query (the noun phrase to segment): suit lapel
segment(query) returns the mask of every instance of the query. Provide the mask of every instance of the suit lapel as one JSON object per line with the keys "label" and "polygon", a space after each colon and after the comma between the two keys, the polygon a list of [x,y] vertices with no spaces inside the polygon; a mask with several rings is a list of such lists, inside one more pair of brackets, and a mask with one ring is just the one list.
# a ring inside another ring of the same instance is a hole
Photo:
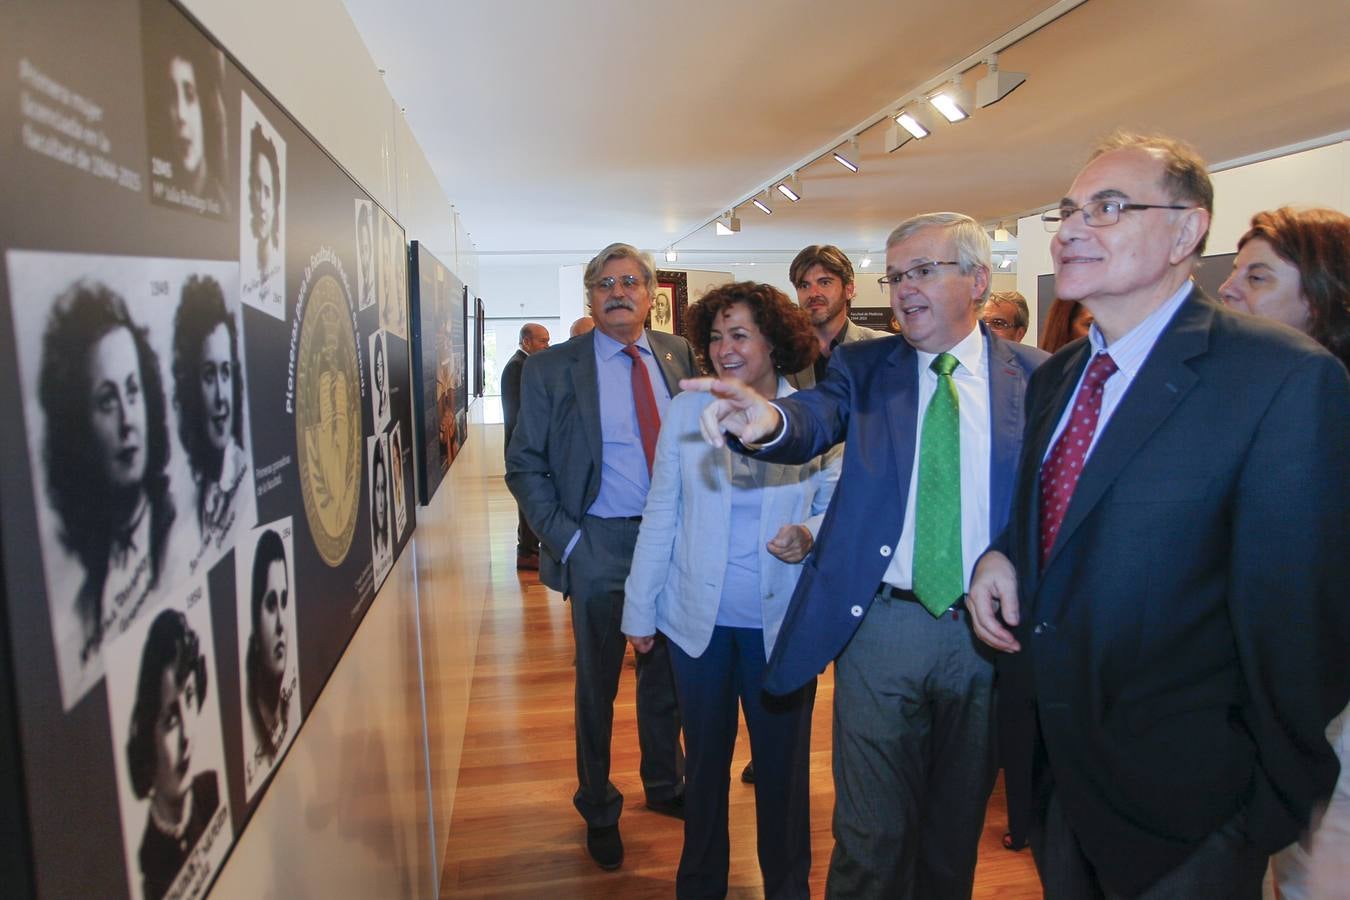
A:
{"label": "suit lapel", "polygon": [[598,375],[595,356],[593,332],[577,340],[572,363],[567,369],[572,379],[578,412],[594,464],[594,471],[599,472],[602,462],[603,439],[599,406]]}
{"label": "suit lapel", "polygon": [[1198,292],[1193,291],[1164,330],[1108,422],[1084,466],[1046,566],[1051,565],[1123,470],[1163,422],[1167,419],[1199,379],[1187,362],[1207,350],[1213,311],[1198,300]]}
{"label": "suit lapel", "polygon": [[880,375],[886,380],[882,386],[886,396],[887,431],[894,445],[898,494],[898,503],[903,510],[906,503],[914,463],[918,394],[916,355],[913,349],[906,341],[900,340],[888,358],[886,371]]}
{"label": "suit lapel", "polygon": [[651,331],[647,331],[648,341],[656,361],[664,379],[670,396],[673,397],[680,392],[679,383],[680,378],[692,373],[683,373],[677,363],[674,349],[664,341],[664,335]]}
{"label": "suit lapel", "polygon": [[990,473],[990,535],[997,536],[1006,521],[1011,504],[1021,433],[1022,411],[1025,395],[1026,381],[1024,371],[1018,366],[1011,350],[1005,343],[986,335],[986,341],[989,348],[989,377],[991,444]]}

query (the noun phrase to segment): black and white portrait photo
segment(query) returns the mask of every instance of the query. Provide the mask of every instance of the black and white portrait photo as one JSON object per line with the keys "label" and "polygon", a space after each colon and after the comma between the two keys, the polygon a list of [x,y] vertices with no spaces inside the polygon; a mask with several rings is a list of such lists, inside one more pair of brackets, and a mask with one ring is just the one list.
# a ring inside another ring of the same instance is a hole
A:
{"label": "black and white portrait photo", "polygon": [[180,301],[174,317],[172,366],[174,403],[178,416],[178,435],[189,467],[193,486],[192,509],[200,546],[190,561],[192,571],[204,561],[209,565],[232,543],[236,524],[252,525],[253,496],[250,458],[245,448],[246,429],[241,344],[237,312],[228,307],[222,285],[209,275],[189,275],[179,290]]}
{"label": "black and white portrait photo", "polygon": [[285,200],[286,144],[246,94],[241,94],[240,196],[240,226],[241,296],[244,303],[284,321],[285,315]]}
{"label": "black and white portrait photo", "polygon": [[[224,505],[245,518],[253,515],[252,477],[233,478],[243,463],[237,449],[244,427],[234,424],[240,410],[234,317],[220,318],[222,298],[237,296],[238,267],[236,263],[10,251],[6,256],[24,410],[24,428],[33,483],[45,586],[34,586],[34,598],[46,595],[64,709],[69,709],[103,674],[101,647],[159,599],[176,597],[191,562],[204,557],[198,498],[210,485],[233,484],[236,500]],[[212,561],[229,548],[224,540],[211,553]],[[219,501],[202,506],[208,511],[223,509]],[[204,472],[200,481],[192,474],[194,465]]]}
{"label": "black and white portrait photo", "polygon": [[376,261],[376,248],[373,203],[366,199],[355,199],[354,204],[354,214],[357,255],[357,286],[358,308],[363,310],[376,303],[377,296],[376,281],[377,270]]}
{"label": "black and white portrait photo", "polygon": [[395,542],[401,539],[407,523],[407,505],[405,495],[405,471],[403,463],[403,443],[401,435],[401,422],[395,422],[389,433],[389,459],[395,528],[394,535]]}
{"label": "black and white portrait photo", "polygon": [[296,636],[295,578],[291,519],[287,517],[240,536],[235,553],[239,650],[241,665],[241,695],[244,708],[242,737],[246,801],[251,801],[288,747],[299,728],[298,659]]}
{"label": "black and white portrait photo", "polygon": [[390,482],[387,440],[383,434],[378,434],[367,439],[369,465],[370,515],[374,587],[377,592],[392,566],[393,554],[393,542],[390,500]]}
{"label": "black and white portrait photo", "polygon": [[407,340],[407,247],[403,230],[392,218],[380,210],[381,286],[379,297],[381,327],[390,333]]}
{"label": "black and white portrait photo", "polygon": [[380,328],[369,337],[368,358],[370,368],[371,406],[376,433],[384,431],[390,419],[390,393],[385,332]]}
{"label": "black and white portrait photo", "polygon": [[221,87],[225,57],[165,3],[146,0],[142,4],[143,17],[146,126],[150,164],[151,199],[158,204],[221,219],[230,216],[228,117]]}
{"label": "black and white portrait photo", "polygon": [[164,604],[132,626],[109,645],[107,690],[130,895],[147,900],[172,897],[188,900],[202,896],[233,840],[228,805],[209,605],[201,582],[186,597],[186,605]]}

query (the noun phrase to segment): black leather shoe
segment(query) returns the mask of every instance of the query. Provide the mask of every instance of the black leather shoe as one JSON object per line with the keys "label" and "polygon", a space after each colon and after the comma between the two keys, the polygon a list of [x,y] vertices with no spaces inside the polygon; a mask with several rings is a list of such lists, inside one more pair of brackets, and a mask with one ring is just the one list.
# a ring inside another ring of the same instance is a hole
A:
{"label": "black leather shoe", "polygon": [[669,816],[677,819],[684,820],[685,816],[684,796],[682,794],[668,800],[656,800],[648,798],[646,802],[646,808],[650,811]]}
{"label": "black leather shoe", "polygon": [[755,781],[755,777],[753,760],[749,761],[741,773],[741,779],[743,783],[754,785]]}
{"label": "black leather shoe", "polygon": [[623,845],[617,825],[588,828],[586,843],[588,853],[600,868],[607,871],[615,870],[621,867],[624,855]]}

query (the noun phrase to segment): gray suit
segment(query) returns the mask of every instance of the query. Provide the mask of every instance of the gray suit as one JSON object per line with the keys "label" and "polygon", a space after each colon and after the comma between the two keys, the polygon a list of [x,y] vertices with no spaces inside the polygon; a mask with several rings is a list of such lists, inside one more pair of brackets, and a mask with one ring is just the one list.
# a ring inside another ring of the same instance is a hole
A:
{"label": "gray suit", "polygon": [[[889,332],[881,331],[860,325],[850,320],[846,320],[845,326],[835,346],[840,346],[855,342],[891,336]],[[816,381],[814,364],[808,366],[801,371],[787,376],[787,380],[795,388],[800,390],[814,386]]]}
{"label": "gray suit", "polygon": [[[507,484],[540,540],[540,581],[570,598],[576,653],[576,711],[578,790],[573,802],[592,828],[617,823],[623,797],[609,780],[613,706],[626,644],[620,629],[624,583],[630,567],[639,522],[587,515],[600,492],[603,444],[593,332],[531,355],[523,366],[520,415],[507,452]],[[660,640],[651,652],[638,656],[637,707],[642,779],[649,800],[670,800],[683,792],[683,759],[679,746],[679,721],[667,649]],[[698,373],[691,346],[683,338],[650,331],[646,336],[671,395],[679,393],[678,380]],[[564,564],[562,557],[578,531],[581,535]]]}

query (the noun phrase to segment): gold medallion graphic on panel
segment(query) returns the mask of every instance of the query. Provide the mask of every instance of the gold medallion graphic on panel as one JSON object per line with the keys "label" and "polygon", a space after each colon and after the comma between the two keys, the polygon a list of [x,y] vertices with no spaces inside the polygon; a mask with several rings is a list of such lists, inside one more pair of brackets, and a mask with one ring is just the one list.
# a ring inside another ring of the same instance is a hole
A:
{"label": "gold medallion graphic on panel", "polygon": [[357,344],[345,289],[337,274],[320,269],[313,278],[307,298],[302,290],[303,315],[296,362],[296,441],[302,496],[312,537],[321,557],[330,566],[337,566],[345,559],[351,544],[357,521],[362,477],[362,425],[360,375]]}

